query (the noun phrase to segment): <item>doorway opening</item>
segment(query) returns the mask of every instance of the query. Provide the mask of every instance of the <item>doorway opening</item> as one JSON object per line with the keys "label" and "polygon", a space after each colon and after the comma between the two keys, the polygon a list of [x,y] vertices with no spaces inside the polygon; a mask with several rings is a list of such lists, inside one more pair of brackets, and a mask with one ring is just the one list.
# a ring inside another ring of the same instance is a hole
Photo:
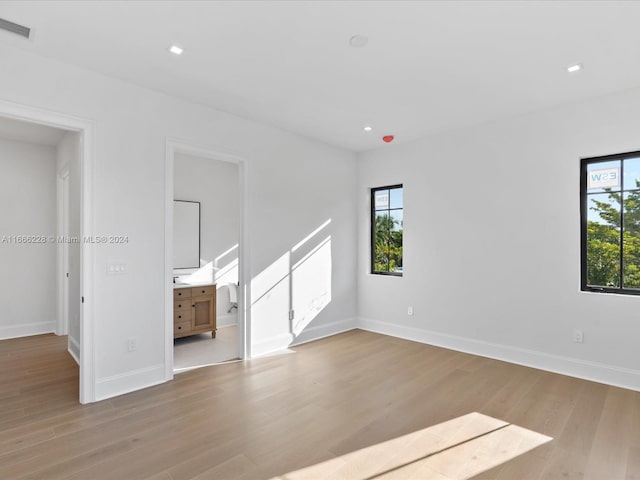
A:
{"label": "doorway opening", "polygon": [[247,292],[246,281],[249,277],[246,259],[248,247],[245,224],[246,216],[246,164],[243,159],[221,152],[196,147],[167,139],[165,230],[165,285],[166,376],[169,380],[174,374],[200,367],[249,357],[247,319],[248,313],[244,305]]}
{"label": "doorway opening", "polygon": [[[14,325],[4,325],[1,338],[13,338],[48,333],[67,336],[67,350],[79,366],[79,401],[85,404],[96,400],[94,395],[92,315],[92,248],[82,238],[90,238],[92,217],[91,176],[92,168],[93,122],[84,119],[13,103],[0,101],[0,123],[5,131],[6,148],[13,148],[17,158],[5,157],[5,168],[12,168],[15,179],[31,177],[31,180],[13,186],[10,194],[5,188],[9,208],[13,200],[15,209],[7,209],[4,223],[6,245],[14,247],[8,257],[13,263],[11,284],[18,289],[7,294],[22,305],[20,315],[15,315]],[[32,296],[30,302],[20,302],[20,291],[25,292],[39,291],[43,296]],[[42,289],[33,288],[36,282],[42,282]],[[28,162],[15,161],[18,157],[25,158]],[[38,142],[49,143],[44,149]],[[38,191],[45,188],[45,198]],[[44,161],[48,154],[51,161]],[[48,313],[43,315],[38,308]]]}

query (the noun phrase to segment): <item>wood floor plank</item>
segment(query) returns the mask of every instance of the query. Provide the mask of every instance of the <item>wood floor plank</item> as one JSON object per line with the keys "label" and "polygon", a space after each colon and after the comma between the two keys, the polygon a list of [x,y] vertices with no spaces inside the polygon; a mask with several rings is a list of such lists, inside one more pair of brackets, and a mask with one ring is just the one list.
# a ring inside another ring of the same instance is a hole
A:
{"label": "wood floor plank", "polygon": [[588,382],[584,384],[562,432],[556,440],[556,447],[587,457],[591,450],[594,437],[598,427],[605,403],[607,394],[609,387],[601,384],[593,383]]}
{"label": "wood floor plank", "polygon": [[631,427],[630,445],[637,448],[640,448],[640,396],[634,396],[633,400],[633,419],[631,420],[632,428]]}
{"label": "wood floor plank", "polygon": [[628,449],[628,454],[625,478],[625,480],[640,480],[640,448],[636,447],[633,447]]}
{"label": "wood floor plank", "polygon": [[533,452],[528,452],[498,466],[477,474],[468,480],[539,480],[543,471],[548,463],[546,459],[540,457]]}
{"label": "wood floor plank", "polygon": [[543,372],[535,369],[519,366],[504,364],[507,368],[505,372],[499,375],[503,380],[502,384],[495,391],[493,395],[488,398],[486,404],[482,407],[481,412],[492,417],[505,418],[509,418],[515,407],[529,394],[539,380]]}
{"label": "wood floor plank", "polygon": [[474,474],[473,480],[538,480],[561,479],[640,480],[640,393],[364,331],[357,330],[292,348],[290,353],[200,369],[178,375],[174,381],[91,405],[78,405],[78,367],[66,350],[66,338],[47,335],[0,341],[0,479],[21,480],[187,480],[223,479],[244,480],[292,479],[291,474],[315,465],[342,466],[333,473],[355,476],[364,464],[356,452],[371,447],[380,465],[393,465],[393,455],[425,447],[422,441],[386,453],[383,444],[474,412],[485,414],[511,425],[554,437],[550,442],[527,453],[515,454],[511,430],[469,443],[430,462],[409,462],[400,469],[390,469],[381,479],[449,480]]}
{"label": "wood floor plank", "polygon": [[145,478],[140,480],[174,480],[168,472],[159,472],[161,473],[154,474]]}
{"label": "wood floor plank", "polygon": [[607,392],[607,396],[597,429],[594,436],[592,451],[598,455],[590,455],[585,471],[585,480],[593,480],[605,478],[624,478],[626,475],[629,444],[631,437],[632,418],[636,393],[618,388],[610,387]]}
{"label": "wood floor plank", "polygon": [[221,463],[194,477],[193,480],[222,480],[226,479],[243,480],[249,480],[259,478],[258,467],[246,457],[243,455],[237,455],[224,462]]}
{"label": "wood floor plank", "polygon": [[[585,470],[589,457],[580,453],[565,449],[561,447],[556,447],[547,455],[546,462],[539,480],[559,480],[564,479],[575,480],[584,479]],[[616,477],[605,477],[608,478],[618,478]]]}

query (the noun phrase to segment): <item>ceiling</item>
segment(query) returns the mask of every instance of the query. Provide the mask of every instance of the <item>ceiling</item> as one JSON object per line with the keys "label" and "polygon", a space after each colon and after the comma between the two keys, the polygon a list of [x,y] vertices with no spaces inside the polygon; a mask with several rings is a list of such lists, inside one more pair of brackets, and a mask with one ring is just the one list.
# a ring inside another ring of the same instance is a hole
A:
{"label": "ceiling", "polygon": [[0,137],[1,139],[47,146],[56,146],[67,131],[56,128],[2,117],[0,117]]}
{"label": "ceiling", "polygon": [[[178,1],[38,2],[0,1],[0,17],[33,28],[31,41],[0,31],[2,43],[81,66],[146,87],[272,125],[357,152],[386,146],[380,138],[391,133],[399,144],[434,132],[469,126],[640,86],[640,2],[592,1],[326,1]],[[364,48],[351,48],[348,40],[357,33],[370,39]],[[173,42],[186,50],[179,58],[166,51]],[[567,66],[582,62],[584,71],[568,74]],[[373,132],[363,132],[364,125],[373,125]]]}

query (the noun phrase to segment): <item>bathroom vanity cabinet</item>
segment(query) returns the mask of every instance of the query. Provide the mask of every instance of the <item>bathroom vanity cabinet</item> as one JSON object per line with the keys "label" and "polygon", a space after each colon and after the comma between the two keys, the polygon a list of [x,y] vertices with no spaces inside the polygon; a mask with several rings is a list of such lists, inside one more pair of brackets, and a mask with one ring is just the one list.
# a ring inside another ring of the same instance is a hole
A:
{"label": "bathroom vanity cabinet", "polygon": [[179,338],[202,333],[212,332],[212,337],[215,338],[216,334],[216,284],[210,284],[207,285],[178,287],[174,288],[174,338]]}

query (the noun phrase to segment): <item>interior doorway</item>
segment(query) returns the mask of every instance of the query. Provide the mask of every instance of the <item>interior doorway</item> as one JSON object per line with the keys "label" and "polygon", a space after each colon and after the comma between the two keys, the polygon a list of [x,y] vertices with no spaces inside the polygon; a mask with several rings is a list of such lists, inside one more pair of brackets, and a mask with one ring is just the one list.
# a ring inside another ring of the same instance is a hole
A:
{"label": "interior doorway", "polygon": [[[0,121],[9,124],[13,123],[25,132],[38,129],[61,132],[62,136],[57,147],[54,173],[51,180],[53,186],[54,232],[41,235],[37,232],[15,232],[16,238],[29,243],[40,242],[54,252],[53,269],[55,276],[53,301],[47,303],[48,311],[52,312],[50,326],[37,324],[20,325],[16,336],[44,333],[43,329],[63,335],[74,330],[74,338],[68,342],[68,351],[79,365],[79,401],[83,403],[95,402],[93,365],[92,282],[92,246],[81,239],[91,236],[92,210],[92,167],[93,125],[91,121],[19,104],[0,101]],[[59,151],[65,149],[66,153],[75,152],[75,167],[68,166],[70,173],[76,167],[75,189],[76,197],[72,196],[73,182],[66,178],[59,160],[66,154]],[[62,236],[65,221],[68,234],[75,225],[75,235]],[[30,274],[37,275],[39,269],[35,269]],[[67,243],[67,249],[62,247]]]}
{"label": "interior doorway", "polygon": [[[245,223],[247,206],[246,199],[247,166],[243,159],[221,152],[196,147],[167,139],[165,229],[165,289],[166,375],[167,379],[182,371],[234,359],[249,358],[248,337],[248,314],[245,303],[248,288],[246,279],[250,278],[246,261],[248,248]],[[209,287],[214,291],[212,324],[207,322],[205,308],[197,309],[206,303]],[[179,300],[193,294],[187,302]]]}

